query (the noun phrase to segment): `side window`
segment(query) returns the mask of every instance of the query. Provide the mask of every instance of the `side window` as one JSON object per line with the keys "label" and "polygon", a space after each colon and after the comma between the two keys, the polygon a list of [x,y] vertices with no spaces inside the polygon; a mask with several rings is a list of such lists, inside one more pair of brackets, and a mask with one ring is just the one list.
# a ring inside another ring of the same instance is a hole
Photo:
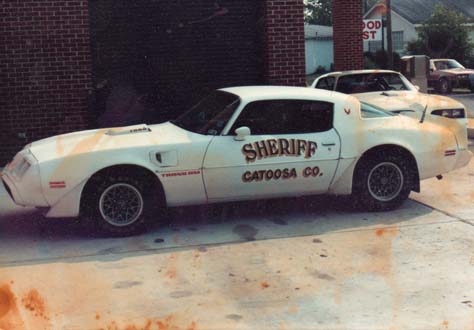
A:
{"label": "side window", "polygon": [[230,134],[234,134],[235,129],[244,126],[249,127],[252,135],[294,134],[322,132],[329,130],[333,127],[333,104],[328,102],[297,100],[273,100],[269,101],[260,101],[249,103],[243,110],[231,129]]}
{"label": "side window", "polygon": [[379,118],[395,116],[396,115],[391,113],[375,107],[371,105],[361,102],[361,114],[362,118]]}
{"label": "side window", "polygon": [[316,84],[316,88],[321,89],[326,89],[330,91],[334,90],[334,82],[337,80],[333,77],[327,77],[322,79]]}
{"label": "side window", "polygon": [[315,88],[319,89],[332,90],[330,91],[334,90],[335,78],[333,77],[327,77],[318,81],[318,82]]}

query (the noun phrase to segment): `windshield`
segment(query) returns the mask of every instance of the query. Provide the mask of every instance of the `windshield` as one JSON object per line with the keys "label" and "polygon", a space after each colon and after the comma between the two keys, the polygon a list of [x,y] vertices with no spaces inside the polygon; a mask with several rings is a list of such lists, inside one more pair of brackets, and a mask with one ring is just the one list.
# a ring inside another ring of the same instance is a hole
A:
{"label": "windshield", "polygon": [[416,91],[415,87],[402,75],[397,73],[387,73],[382,72],[380,73],[369,73],[348,75],[342,76],[338,79],[336,91],[347,94],[367,93],[371,92],[395,90],[410,91]]}
{"label": "windshield", "polygon": [[456,69],[461,68],[459,69],[464,69],[464,68],[460,63],[455,60],[444,60],[440,61],[436,61],[434,62],[436,69],[437,70]]}
{"label": "windshield", "polygon": [[202,100],[195,106],[172,122],[175,125],[192,132],[207,135],[218,135],[222,133],[222,131],[230,118],[240,103],[240,98],[233,94],[221,91],[216,91],[211,94]]}

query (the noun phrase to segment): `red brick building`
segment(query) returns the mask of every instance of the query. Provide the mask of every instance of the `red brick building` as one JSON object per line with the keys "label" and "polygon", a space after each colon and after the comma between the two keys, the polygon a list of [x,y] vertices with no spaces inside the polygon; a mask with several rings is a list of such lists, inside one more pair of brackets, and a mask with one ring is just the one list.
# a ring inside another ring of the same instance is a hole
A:
{"label": "red brick building", "polygon": [[[210,89],[224,86],[258,84],[305,85],[303,10],[302,0],[184,0],[180,1],[80,0],[0,0],[0,112],[0,163],[4,163],[25,144],[41,138],[72,131],[97,127],[97,119],[109,105],[111,91],[124,80],[147,110],[147,122],[156,122],[168,119],[183,111]],[[335,68],[358,68],[362,66],[362,42],[360,36],[362,9],[362,0],[334,0]]]}

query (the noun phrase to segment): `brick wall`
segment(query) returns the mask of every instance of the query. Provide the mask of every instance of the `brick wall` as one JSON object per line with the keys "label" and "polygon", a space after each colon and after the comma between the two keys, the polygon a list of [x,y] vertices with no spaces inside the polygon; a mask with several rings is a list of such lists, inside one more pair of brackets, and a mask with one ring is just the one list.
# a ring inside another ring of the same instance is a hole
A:
{"label": "brick wall", "polygon": [[[107,67],[102,64],[117,64],[110,61],[98,61],[101,51],[108,49],[100,39],[97,14],[100,6],[112,3],[112,11],[106,11],[105,20],[116,14],[126,17],[131,13],[147,11],[146,2],[110,1],[66,0],[0,0],[0,168],[27,143],[41,138],[95,126],[95,117],[101,110],[93,100],[97,99],[98,91],[92,92],[92,74],[97,81],[108,72],[116,72],[115,67]],[[179,103],[210,88],[234,85],[263,84],[284,85],[305,85],[305,69],[303,4],[302,0],[246,0],[238,3],[232,0],[218,0],[223,9],[216,8],[217,1],[209,0],[190,1],[196,9],[169,11],[178,17],[173,21],[161,10],[162,16],[144,14],[145,19],[132,17],[133,22],[144,22],[138,29],[129,29],[123,24],[113,27],[124,33],[141,33],[143,38],[129,38],[134,42],[122,48],[132,52],[148,47],[147,51],[157,55],[157,60],[153,63],[148,56],[135,57],[140,60],[140,64],[152,69],[147,71],[159,74],[160,80],[148,79],[158,85],[154,90],[161,90],[160,102],[184,109]],[[179,6],[183,2],[150,1],[149,6],[168,8],[172,4]],[[120,9],[119,2],[138,7],[130,11]],[[189,86],[188,97],[182,98],[182,85]],[[166,92],[166,88],[177,91],[177,98]],[[150,21],[153,33],[149,33],[145,28]],[[112,32],[106,32],[104,40],[108,40]],[[123,34],[118,37],[123,42],[128,40]],[[222,14],[214,18],[216,10]],[[100,47],[90,47],[101,42]],[[160,106],[161,112],[167,106]],[[123,66],[132,67],[128,62]],[[94,51],[94,69],[92,50]]]}
{"label": "brick wall", "polygon": [[362,28],[362,21],[363,17],[362,12],[362,1],[358,0],[333,0],[333,12],[334,56],[334,63],[336,71],[363,69],[363,51]]}
{"label": "brick wall", "polygon": [[305,43],[304,39],[303,0],[265,0],[264,10],[265,20],[265,47],[264,51],[265,73],[265,79],[267,83],[274,85],[286,85],[305,86]]}
{"label": "brick wall", "polygon": [[37,139],[57,134],[86,128],[88,124],[88,104],[90,96],[92,70],[91,66],[88,0],[69,0],[65,1],[53,0],[0,0],[0,167],[25,144]]}

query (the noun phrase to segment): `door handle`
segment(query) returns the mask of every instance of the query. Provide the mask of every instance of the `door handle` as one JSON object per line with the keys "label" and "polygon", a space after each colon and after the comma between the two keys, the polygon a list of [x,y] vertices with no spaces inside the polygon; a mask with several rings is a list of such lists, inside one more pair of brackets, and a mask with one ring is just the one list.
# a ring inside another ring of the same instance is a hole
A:
{"label": "door handle", "polygon": [[334,146],[337,144],[334,142],[324,142],[323,141],[322,146],[328,147],[330,146]]}

